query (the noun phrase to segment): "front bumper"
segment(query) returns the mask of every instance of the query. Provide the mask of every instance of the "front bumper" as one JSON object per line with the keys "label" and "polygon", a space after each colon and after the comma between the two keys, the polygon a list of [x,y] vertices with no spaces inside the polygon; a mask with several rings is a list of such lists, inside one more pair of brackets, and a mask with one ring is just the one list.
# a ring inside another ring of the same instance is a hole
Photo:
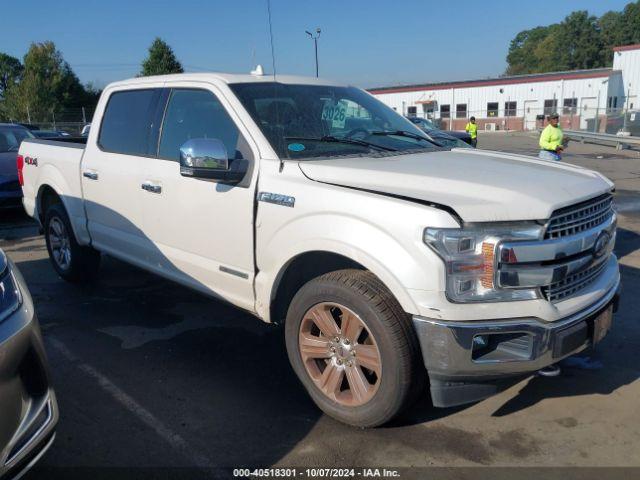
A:
{"label": "front bumper", "polygon": [[[414,316],[413,321],[420,343],[425,365],[429,373],[433,404],[438,407],[447,407],[481,400],[494,394],[525,376],[583,350],[592,344],[595,317],[611,306],[616,311],[620,290],[620,280],[618,274],[615,283],[599,300],[584,310],[554,322],[544,322],[533,317],[504,320],[463,322],[459,321],[446,321]],[[486,347],[476,345],[473,339],[484,335]]]}
{"label": "front bumper", "polygon": [[13,264],[9,263],[21,291],[23,302],[19,309],[0,323],[0,478],[18,478],[40,458],[53,442],[58,416],[58,409],[55,394],[52,389],[43,342],[32,300],[26,287],[24,280]]}

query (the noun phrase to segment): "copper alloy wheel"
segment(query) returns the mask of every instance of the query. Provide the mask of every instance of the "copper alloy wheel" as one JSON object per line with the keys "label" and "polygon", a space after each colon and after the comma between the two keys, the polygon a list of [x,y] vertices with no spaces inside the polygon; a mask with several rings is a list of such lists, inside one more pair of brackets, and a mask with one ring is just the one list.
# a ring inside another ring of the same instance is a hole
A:
{"label": "copper alloy wheel", "polygon": [[356,313],[342,305],[334,303],[320,303],[309,309],[305,314],[301,323],[298,339],[300,352],[306,371],[315,384],[326,396],[342,405],[351,407],[363,405],[373,398],[380,384],[382,365],[380,353],[374,338],[365,324]]}

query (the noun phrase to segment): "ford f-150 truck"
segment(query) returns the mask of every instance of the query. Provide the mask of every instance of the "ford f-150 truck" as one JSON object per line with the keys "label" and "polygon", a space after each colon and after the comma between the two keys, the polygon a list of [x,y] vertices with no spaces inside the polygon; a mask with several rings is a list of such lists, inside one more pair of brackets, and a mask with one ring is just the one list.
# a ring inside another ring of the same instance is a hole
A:
{"label": "ford f-150 truck", "polygon": [[19,150],[18,164],[26,211],[41,224],[54,269],[67,281],[83,281],[95,275],[104,253],[238,306],[267,322],[282,323],[291,366],[317,405],[327,414],[352,425],[370,427],[388,422],[417,397],[428,382],[434,406],[451,406],[482,400],[511,383],[598,343],[609,329],[621,286],[615,253],[616,215],[612,203],[613,184],[599,173],[571,165],[496,152],[442,148],[410,122],[359,88],[313,78],[261,75],[185,74],[132,79],[108,85],[99,101],[88,138],[59,141],[26,139]]}

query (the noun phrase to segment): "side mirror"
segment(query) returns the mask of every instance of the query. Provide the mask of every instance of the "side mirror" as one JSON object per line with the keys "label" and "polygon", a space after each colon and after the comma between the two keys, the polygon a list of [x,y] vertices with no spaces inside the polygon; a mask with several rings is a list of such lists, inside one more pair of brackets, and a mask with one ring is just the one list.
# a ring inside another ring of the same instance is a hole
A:
{"label": "side mirror", "polygon": [[230,160],[225,146],[219,139],[203,138],[194,138],[186,141],[180,148],[180,172],[182,176],[197,178],[212,179],[227,183],[236,183],[240,182],[246,173],[248,166],[248,162],[242,159]]}

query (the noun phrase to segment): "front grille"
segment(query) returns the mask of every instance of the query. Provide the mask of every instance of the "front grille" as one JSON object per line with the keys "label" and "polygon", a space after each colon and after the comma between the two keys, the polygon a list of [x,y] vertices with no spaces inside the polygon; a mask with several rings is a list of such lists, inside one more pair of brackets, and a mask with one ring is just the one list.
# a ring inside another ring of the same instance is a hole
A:
{"label": "front grille", "polygon": [[612,194],[606,194],[578,204],[563,208],[558,210],[553,213],[547,225],[545,235],[545,239],[554,239],[561,238],[579,233],[588,230],[604,223],[613,213],[612,198]]}
{"label": "front grille", "polygon": [[602,262],[574,274],[570,275],[559,281],[541,288],[542,293],[549,302],[554,302],[570,296],[581,290],[595,281],[605,268],[607,261]]}

